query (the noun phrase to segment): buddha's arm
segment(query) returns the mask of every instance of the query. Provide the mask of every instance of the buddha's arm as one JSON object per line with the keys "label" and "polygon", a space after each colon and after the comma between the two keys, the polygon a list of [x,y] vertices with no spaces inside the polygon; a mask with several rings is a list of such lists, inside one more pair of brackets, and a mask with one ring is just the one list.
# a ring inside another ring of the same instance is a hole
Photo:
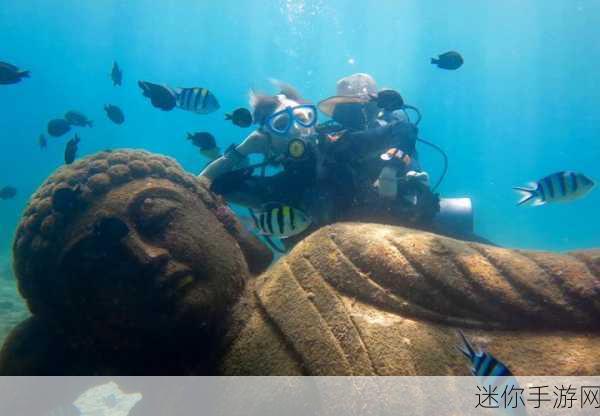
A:
{"label": "buddha's arm", "polygon": [[[259,278],[256,290],[259,308],[230,350],[225,362],[225,372],[249,374],[280,374],[296,367],[311,375],[435,375],[468,374],[468,365],[454,347],[459,342],[455,333],[458,328],[467,330],[477,343],[484,342],[518,374],[594,374],[600,370],[594,356],[600,352],[600,305],[598,294],[600,251],[596,250],[565,255],[504,249],[479,244],[463,242],[415,230],[372,224],[345,223],[322,228],[299,244],[288,254]],[[280,358],[266,367],[260,363],[270,358],[257,353],[259,349],[280,351]],[[560,360],[560,353],[577,349],[577,359]],[[254,337],[260,331],[272,334],[270,340]]]}

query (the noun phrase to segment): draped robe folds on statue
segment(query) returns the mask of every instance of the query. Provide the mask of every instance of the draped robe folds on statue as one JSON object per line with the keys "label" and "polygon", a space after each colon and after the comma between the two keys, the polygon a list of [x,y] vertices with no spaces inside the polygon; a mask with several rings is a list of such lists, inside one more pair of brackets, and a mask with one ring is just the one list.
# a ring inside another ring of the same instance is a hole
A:
{"label": "draped robe folds on statue", "polygon": [[397,375],[468,375],[467,361],[454,347],[459,343],[456,333],[458,328],[464,329],[475,343],[486,348],[519,375],[564,375],[599,374],[600,363],[596,358],[600,352],[599,249],[565,254],[504,249],[475,243],[467,243],[415,230],[374,224],[345,223],[325,227],[308,238],[256,280],[254,295],[257,307],[247,316],[222,365],[224,374]]}

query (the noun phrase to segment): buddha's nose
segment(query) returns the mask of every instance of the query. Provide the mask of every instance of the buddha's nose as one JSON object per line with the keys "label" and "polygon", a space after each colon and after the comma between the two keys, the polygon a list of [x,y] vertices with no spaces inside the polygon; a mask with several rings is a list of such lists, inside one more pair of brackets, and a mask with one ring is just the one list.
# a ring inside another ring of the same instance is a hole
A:
{"label": "buddha's nose", "polygon": [[147,244],[138,237],[135,233],[131,233],[124,241],[124,242],[130,253],[144,268],[159,269],[165,266],[169,259],[169,254],[167,250]]}

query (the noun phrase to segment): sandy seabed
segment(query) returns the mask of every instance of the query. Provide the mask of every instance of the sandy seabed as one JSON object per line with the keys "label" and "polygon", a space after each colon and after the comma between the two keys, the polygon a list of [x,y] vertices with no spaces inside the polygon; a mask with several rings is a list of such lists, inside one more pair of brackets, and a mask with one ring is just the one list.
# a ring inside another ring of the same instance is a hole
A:
{"label": "sandy seabed", "polygon": [[4,257],[0,261],[0,346],[3,344],[4,340],[11,330],[15,326],[26,318],[29,314],[26,306],[23,300],[19,294],[16,287],[16,283],[12,275],[9,262]]}

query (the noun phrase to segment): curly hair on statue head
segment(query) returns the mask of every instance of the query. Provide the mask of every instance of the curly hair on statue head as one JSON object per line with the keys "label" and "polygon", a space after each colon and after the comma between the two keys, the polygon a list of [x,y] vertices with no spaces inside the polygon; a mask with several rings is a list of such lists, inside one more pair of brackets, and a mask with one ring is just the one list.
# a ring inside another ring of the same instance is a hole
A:
{"label": "curly hair on statue head", "polygon": [[161,156],[144,151],[124,149],[116,151],[105,151],[60,168],[43,183],[30,199],[15,234],[13,246],[14,268],[20,291],[34,314],[52,305],[45,305],[43,293],[48,290],[57,290],[58,279],[54,275],[57,259],[66,241],[65,231],[71,218],[83,212],[95,201],[112,189],[132,181],[147,178],[166,179],[186,188],[200,197],[208,208],[216,215],[221,212],[225,202],[211,194],[198,178],[185,172],[175,160],[165,156]]}

